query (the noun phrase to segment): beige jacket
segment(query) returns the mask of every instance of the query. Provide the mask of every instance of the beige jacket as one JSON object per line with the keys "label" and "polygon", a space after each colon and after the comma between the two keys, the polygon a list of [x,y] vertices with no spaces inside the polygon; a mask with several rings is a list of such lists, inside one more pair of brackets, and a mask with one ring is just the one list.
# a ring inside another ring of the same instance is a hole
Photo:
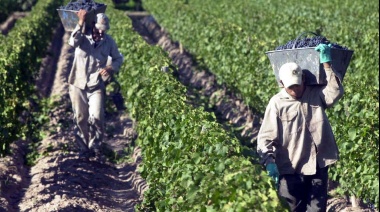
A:
{"label": "beige jacket", "polygon": [[81,89],[85,89],[86,85],[90,87],[91,86],[95,86],[100,83],[100,79],[98,71],[102,68],[106,67],[107,63],[110,57],[112,69],[114,73],[118,72],[122,64],[124,59],[112,37],[106,34],[103,40],[98,43],[95,48],[95,42],[93,41],[91,33],[85,34],[81,33],[81,28],[78,24],[71,34],[68,42],[70,46],[75,47],[75,55],[71,71],[68,79],[68,83],[73,85]]}
{"label": "beige jacket", "polygon": [[293,99],[283,88],[279,93],[272,97],[266,109],[263,121],[258,136],[257,151],[262,159],[261,163],[265,165],[270,162],[275,162],[281,175],[299,173],[297,174],[311,175],[316,174],[317,163],[321,168],[334,163],[339,159],[339,154],[331,126],[325,113],[325,109],[331,107],[342,97],[344,92],[341,80],[337,81],[334,73],[331,68],[326,69],[327,85],[323,86],[306,86],[304,93],[301,99]]}

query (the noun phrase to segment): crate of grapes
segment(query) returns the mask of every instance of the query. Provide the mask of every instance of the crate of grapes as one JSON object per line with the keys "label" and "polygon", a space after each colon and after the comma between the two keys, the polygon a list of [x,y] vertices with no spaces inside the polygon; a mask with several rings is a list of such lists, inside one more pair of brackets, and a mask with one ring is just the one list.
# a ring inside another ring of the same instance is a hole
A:
{"label": "crate of grapes", "polygon": [[[307,85],[322,85],[326,84],[326,75],[323,66],[320,62],[319,52],[315,50],[316,46],[321,43],[329,44],[330,42],[324,37],[312,32],[305,32],[314,34],[314,36],[310,38],[301,38],[306,33],[303,33],[294,40],[289,41],[287,44],[277,47],[276,50],[266,52],[272,66],[278,85],[282,87],[281,83],[279,81],[279,70],[282,65],[288,62],[295,62],[300,66],[305,74]],[[340,75],[343,80],[353,54],[353,51],[334,43],[331,43],[331,57],[332,59],[331,64],[334,71]]]}
{"label": "crate of grapes", "polygon": [[86,27],[90,27],[93,23],[95,20],[96,14],[105,12],[107,5],[102,3],[97,3],[91,0],[79,0],[75,2],[70,1],[66,6],[62,6],[59,8],[57,10],[62,23],[65,30],[69,32],[73,31],[77,24],[79,19],[76,13],[81,9],[83,9],[87,11],[87,13],[85,19],[85,23]]}

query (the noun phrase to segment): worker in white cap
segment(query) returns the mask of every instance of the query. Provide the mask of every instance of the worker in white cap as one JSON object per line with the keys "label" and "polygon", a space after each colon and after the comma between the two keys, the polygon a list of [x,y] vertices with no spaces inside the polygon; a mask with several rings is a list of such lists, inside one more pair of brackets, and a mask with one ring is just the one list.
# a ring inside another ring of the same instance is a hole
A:
{"label": "worker in white cap", "polygon": [[279,71],[279,78],[283,88],[271,98],[265,112],[257,141],[257,150],[269,175],[274,178],[280,196],[288,202],[291,211],[326,211],[327,199],[328,167],[339,159],[338,150],[334,135],[324,109],[332,107],[342,96],[344,92],[341,80],[334,72],[331,66],[330,46],[325,44],[319,44],[315,49],[320,52],[320,61],[323,65],[326,75],[327,85],[312,86],[306,85],[302,67],[292,62],[283,64]]}
{"label": "worker in white cap", "polygon": [[83,30],[86,22],[86,10],[81,9],[77,13],[79,20],[69,39],[69,45],[75,48],[75,56],[68,80],[70,97],[74,114],[76,136],[76,140],[80,148],[80,154],[86,158],[99,154],[99,148],[103,141],[104,134],[105,92],[105,81],[112,75],[119,71],[123,61],[123,57],[118,48],[113,38],[105,32],[110,29],[109,18],[103,13],[97,14],[93,23],[88,30]]}

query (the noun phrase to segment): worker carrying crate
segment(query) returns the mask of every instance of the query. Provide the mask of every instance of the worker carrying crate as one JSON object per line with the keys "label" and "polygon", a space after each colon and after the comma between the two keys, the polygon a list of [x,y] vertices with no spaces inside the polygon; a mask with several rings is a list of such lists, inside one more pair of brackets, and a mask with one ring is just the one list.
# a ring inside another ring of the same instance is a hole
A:
{"label": "worker carrying crate", "polygon": [[300,36],[295,40],[289,42],[273,51],[267,52],[276,76],[277,81],[281,88],[276,94],[271,97],[265,111],[257,138],[257,152],[261,158],[260,162],[266,170],[269,176],[273,178],[274,184],[281,199],[288,203],[289,211],[326,211],[328,195],[328,180],[329,170],[339,159],[339,151],[331,125],[326,114],[326,110],[330,109],[344,96],[344,90],[342,82],[353,52],[330,42],[324,37],[316,35],[310,39],[300,39]]}
{"label": "worker carrying crate", "polygon": [[[75,49],[74,58],[68,79],[69,93],[73,111],[75,141],[78,147],[79,157],[85,159],[92,157],[102,159],[104,146],[105,132],[105,119],[106,87],[112,80],[116,82],[114,75],[118,73],[122,65],[124,58],[112,36],[107,33],[111,27],[109,17],[104,13],[106,5],[96,3],[92,1],[78,1],[74,3],[70,2],[64,9],[58,9],[62,21],[67,31],[72,31],[68,40],[68,44]],[[120,96],[113,96],[120,104],[116,104],[118,110],[124,110],[124,100],[119,92],[120,87],[118,86],[115,91]]]}

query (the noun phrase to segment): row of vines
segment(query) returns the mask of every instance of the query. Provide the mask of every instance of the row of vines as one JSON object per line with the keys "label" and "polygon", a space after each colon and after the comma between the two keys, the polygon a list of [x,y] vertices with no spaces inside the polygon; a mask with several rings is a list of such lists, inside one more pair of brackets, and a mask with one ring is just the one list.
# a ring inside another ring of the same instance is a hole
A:
{"label": "row of vines", "polygon": [[[247,152],[232,133],[224,130],[222,126],[216,122],[216,117],[200,108],[195,108],[187,103],[186,88],[175,79],[172,74],[161,71],[161,67],[173,67],[167,54],[161,48],[148,45],[137,33],[132,30],[132,23],[123,12],[108,6],[107,11],[111,21],[111,28],[109,33],[115,38],[126,61],[123,65],[118,77],[129,113],[137,120],[138,139],[137,144],[142,147],[143,164],[141,173],[149,185],[149,190],[144,193],[144,201],[137,208],[144,211],[245,211],[255,208],[260,211],[278,211],[284,208],[275,191],[271,180],[265,173],[260,165],[253,165],[249,154],[243,155],[243,152]],[[169,72],[175,71],[171,68]]]}
{"label": "row of vines", "polygon": [[[188,211],[192,210],[209,211],[244,211],[254,208],[261,211],[277,211],[282,209],[283,205],[278,198],[271,180],[259,165],[251,163],[252,158],[248,150],[244,149],[234,135],[217,123],[215,116],[199,108],[194,108],[187,103],[186,90],[172,75],[161,71],[161,67],[173,67],[166,53],[159,48],[148,45],[132,28],[131,20],[121,11],[114,9],[112,1],[103,1],[108,5],[107,12],[111,20],[111,28],[109,32],[115,39],[125,57],[125,61],[118,76],[129,113],[137,120],[139,137],[136,143],[142,147],[143,165],[141,173],[149,185],[149,190],[144,193],[144,201],[137,208],[144,211]],[[41,58],[45,56],[48,43],[59,19],[55,9],[67,2],[44,0],[39,0],[28,17],[16,23],[16,27],[5,37],[1,41],[0,68],[0,100],[1,118],[0,116],[1,155],[6,154],[10,143],[18,139],[35,138],[35,134],[40,130],[35,118],[39,116],[35,109],[41,103],[34,85],[41,63]],[[244,157],[243,152],[248,152]]]}
{"label": "row of vines", "polygon": [[[334,129],[341,152],[341,160],[331,171],[331,177],[340,183],[342,192],[379,204],[378,163],[378,45],[372,45],[378,41],[378,2],[371,1],[364,6],[356,2],[330,1],[317,7],[313,1],[296,2],[266,1],[235,1],[221,0],[216,4],[210,0],[174,0],[169,2],[144,0],[142,5],[151,12],[161,25],[168,30],[175,40],[179,40],[198,59],[200,64],[214,72],[219,82],[229,84],[255,111],[263,112],[268,100],[278,89],[268,61],[264,53],[297,36],[301,32],[323,27],[323,34],[331,40],[347,46],[355,52],[344,82],[346,95],[328,114]],[[131,20],[121,11],[115,9],[111,0],[104,0],[111,23],[110,34],[114,37],[121,51],[125,57],[125,61],[117,77],[122,87],[122,91],[128,111],[137,122],[138,138],[137,143],[142,149],[143,164],[141,173],[149,185],[149,190],[145,192],[143,203],[136,208],[143,211],[246,211],[254,209],[258,211],[283,211],[285,206],[280,202],[271,180],[259,165],[252,163],[255,154],[248,154],[253,151],[241,145],[238,139],[216,122],[216,117],[200,108],[195,108],[187,104],[186,89],[170,73],[162,72],[161,67],[173,67],[166,53],[159,48],[148,45],[132,28]],[[14,29],[0,40],[0,154],[5,155],[10,143],[21,138],[33,138],[39,129],[30,111],[34,111],[31,102],[38,102],[33,84],[50,38],[59,19],[55,9],[69,1],[39,0],[28,17],[17,23]],[[340,5],[340,10],[331,10],[336,5]]]}
{"label": "row of vines", "polygon": [[330,40],[354,50],[354,55],[351,61],[344,80],[345,94],[343,98],[328,114],[331,123],[340,149],[340,161],[330,169],[330,178],[340,183],[338,193],[356,196],[379,207],[379,152],[379,122],[378,118],[379,108],[379,83],[378,78],[379,50],[378,46],[379,38],[378,26],[379,22],[379,2],[372,0],[364,4],[357,2],[349,2],[340,0],[328,1],[272,1],[268,0],[248,1],[236,1],[222,0],[217,3],[211,0],[182,0],[158,2],[153,0],[143,0],[144,6],[171,35],[173,40],[177,40],[197,58],[199,64],[210,69],[218,78],[219,82],[227,84],[243,97],[246,103],[262,114],[269,98],[277,92],[278,88],[269,60],[264,52],[270,51],[307,31],[319,32]]}
{"label": "row of vines", "polygon": [[9,150],[9,144],[18,139],[27,139],[34,140],[39,138],[37,127],[41,123],[33,117],[33,113],[37,113],[39,109],[33,106],[38,105],[39,99],[36,94],[34,84],[32,83],[38,74],[41,62],[41,58],[46,55],[46,51],[54,29],[59,21],[59,17],[51,15],[62,2],[54,0],[39,0],[33,8],[28,17],[18,21],[8,36],[2,36],[0,40],[0,156],[4,156]]}
{"label": "row of vines", "polygon": [[0,11],[0,23],[4,22],[7,18],[8,16],[14,12],[22,11],[26,11],[30,10],[32,6],[36,3],[37,0],[0,0],[0,6],[1,4]]}

